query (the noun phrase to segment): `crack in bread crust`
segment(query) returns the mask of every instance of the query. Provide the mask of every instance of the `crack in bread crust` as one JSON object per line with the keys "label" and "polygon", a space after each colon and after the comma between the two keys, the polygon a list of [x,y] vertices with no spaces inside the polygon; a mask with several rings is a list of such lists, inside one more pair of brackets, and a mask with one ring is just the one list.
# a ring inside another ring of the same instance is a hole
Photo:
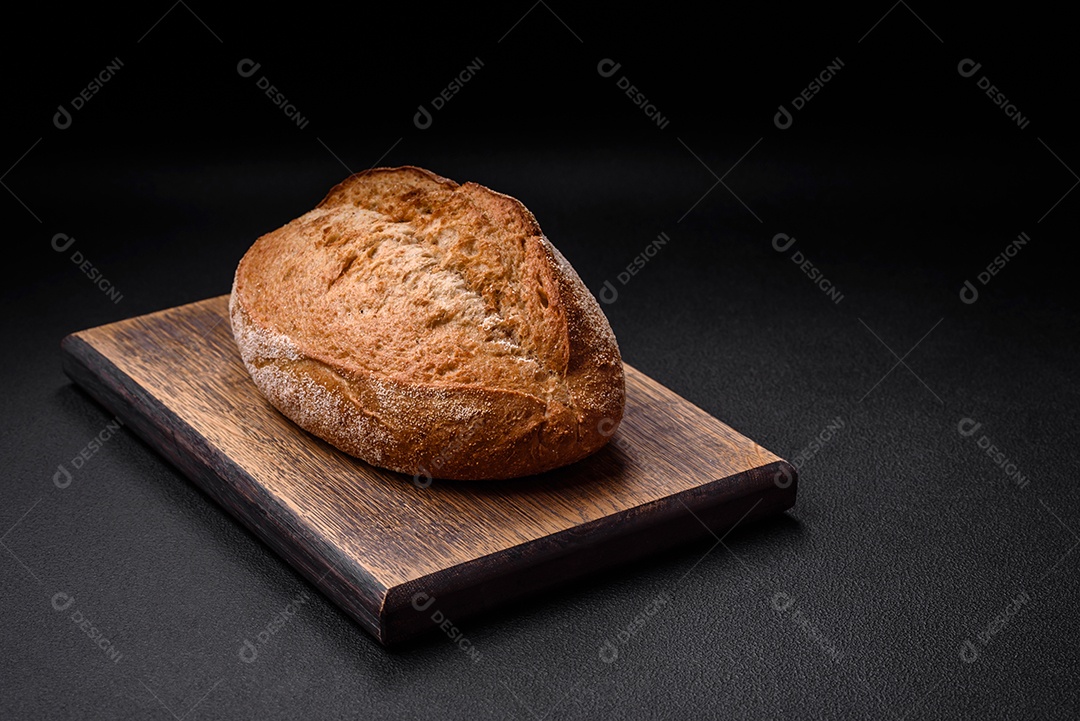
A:
{"label": "crack in bread crust", "polygon": [[297,424],[351,454],[385,468],[413,474],[423,472],[445,478],[505,478],[541,472],[579,459],[603,447],[621,418],[624,404],[623,369],[615,338],[599,306],[567,261],[544,237],[531,214],[517,200],[471,183],[460,185],[413,167],[370,171],[338,184],[316,209],[256,241],[237,268],[230,306],[234,335],[252,379],[271,403]]}

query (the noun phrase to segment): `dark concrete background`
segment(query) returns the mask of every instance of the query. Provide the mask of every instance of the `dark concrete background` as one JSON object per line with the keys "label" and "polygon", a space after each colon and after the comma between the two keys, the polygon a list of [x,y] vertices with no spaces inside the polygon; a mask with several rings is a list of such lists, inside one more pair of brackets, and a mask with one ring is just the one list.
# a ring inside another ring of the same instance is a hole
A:
{"label": "dark concrete background", "polygon": [[[13,11],[4,46],[8,72],[0,204],[10,235],[0,353],[7,376],[0,441],[5,468],[0,506],[1,717],[8,718],[569,718],[1076,717],[1077,711],[1078,404],[1074,243],[1077,206],[1071,82],[1078,68],[1067,14],[1034,6],[953,13],[901,3],[860,10],[658,7],[645,14],[614,5],[584,11],[554,3],[431,11],[403,7],[226,11],[179,2],[137,10],[26,8]],[[58,343],[68,332],[227,292],[235,264],[255,237],[306,211],[348,173],[377,164],[418,164],[460,181],[474,180],[522,199],[596,294],[610,281],[620,296],[605,306],[626,360],[785,458],[802,458],[800,498],[786,516],[735,530],[720,547],[705,541],[460,624],[480,656],[476,662],[439,634],[387,652],[175,470],[72,385],[60,372]],[[844,66],[782,131],[772,117],[837,57]],[[412,118],[475,57],[484,65],[422,131]],[[62,130],[52,117],[116,57],[124,64]],[[297,610],[247,664],[237,651],[292,603]],[[299,129],[255,85],[267,76],[310,122]],[[616,87],[625,74],[669,120],[661,129]],[[1031,122],[1019,128],[977,86],[985,75]],[[671,240],[624,285],[618,274],[663,231]],[[115,303],[70,260],[76,250],[123,296]],[[1022,233],[1031,239],[984,285],[977,276]],[[96,438],[104,441],[62,489],[52,479]],[[807,259],[843,296],[834,303],[791,258]],[[83,617],[111,643],[115,660],[77,625]],[[596,72],[605,57],[622,64],[610,79]],[[965,57],[983,64],[970,79],[957,72]],[[262,65],[250,79],[236,72],[245,57]],[[58,232],[76,239],[62,254],[50,246]],[[980,291],[975,303],[960,300],[965,279]],[[620,650],[613,664],[600,657],[608,641]]]}

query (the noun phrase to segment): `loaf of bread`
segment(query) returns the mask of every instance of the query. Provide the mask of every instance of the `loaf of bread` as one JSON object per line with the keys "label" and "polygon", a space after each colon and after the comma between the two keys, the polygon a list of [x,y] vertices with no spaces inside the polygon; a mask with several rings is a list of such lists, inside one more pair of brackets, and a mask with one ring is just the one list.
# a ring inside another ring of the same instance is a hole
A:
{"label": "loaf of bread", "polygon": [[474,183],[459,184],[417,167],[378,168],[352,176],[335,187],[315,209],[257,240],[238,265],[229,310],[241,357],[257,387],[272,405],[302,428],[370,464],[424,479],[502,479],[539,473],[580,460],[604,446],[621,420],[624,406],[624,371],[614,335],[598,304],[569,263],[542,233],[533,215],[517,200]]}

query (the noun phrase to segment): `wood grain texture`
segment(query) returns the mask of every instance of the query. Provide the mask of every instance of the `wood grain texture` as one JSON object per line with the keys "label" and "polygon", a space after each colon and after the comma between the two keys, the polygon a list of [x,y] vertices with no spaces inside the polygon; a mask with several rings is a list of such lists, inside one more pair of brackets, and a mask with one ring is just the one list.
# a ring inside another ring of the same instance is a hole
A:
{"label": "wood grain texture", "polygon": [[793,506],[798,480],[792,466],[632,367],[626,366],[627,405],[624,420],[607,447],[581,462],[540,476],[498,482],[429,481],[378,469],[343,453],[298,428],[265,401],[243,367],[228,322],[227,295],[72,334],[62,341],[65,371],[351,615],[383,644],[398,642],[432,627],[434,609],[456,622],[517,597],[728,527]]}

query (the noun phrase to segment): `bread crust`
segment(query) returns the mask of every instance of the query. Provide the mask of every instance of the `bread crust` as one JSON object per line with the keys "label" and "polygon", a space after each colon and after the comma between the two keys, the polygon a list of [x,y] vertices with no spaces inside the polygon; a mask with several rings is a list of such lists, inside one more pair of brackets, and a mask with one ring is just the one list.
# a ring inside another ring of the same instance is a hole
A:
{"label": "bread crust", "polygon": [[[624,409],[623,365],[614,335],[597,302],[572,267],[542,233],[533,215],[517,200],[474,183],[458,184],[419,167],[377,168],[351,177],[334,187],[314,210],[257,240],[236,268],[229,315],[243,361],[261,394],[294,423],[347,453],[374,465],[413,476],[421,484],[434,478],[471,480],[511,478],[539,473],[580,460],[604,446],[619,423]],[[388,288],[382,275],[403,270],[412,287],[390,278]],[[380,266],[376,253],[393,254],[394,264]]]}

